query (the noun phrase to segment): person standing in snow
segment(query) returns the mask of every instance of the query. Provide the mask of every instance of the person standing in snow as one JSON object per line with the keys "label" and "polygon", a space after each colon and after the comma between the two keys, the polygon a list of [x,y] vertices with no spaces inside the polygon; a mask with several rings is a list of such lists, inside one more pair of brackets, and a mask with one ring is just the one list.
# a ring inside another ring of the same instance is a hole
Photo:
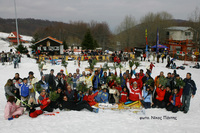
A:
{"label": "person standing in snow", "polygon": [[196,93],[196,89],[197,90],[195,82],[191,79],[191,73],[187,73],[186,76],[187,77],[183,80],[185,83],[185,85],[183,89],[183,93],[182,100],[183,106],[181,107],[181,111],[185,111],[183,112],[186,113],[189,111],[190,103],[191,96],[193,99]]}
{"label": "person standing in snow", "polygon": [[100,79],[97,69],[95,72],[94,78],[92,79],[93,87],[93,91],[97,90],[100,85]]}
{"label": "person standing in snow", "polygon": [[29,90],[33,88],[33,86],[29,84],[28,85],[27,78],[24,78],[22,83],[20,84],[16,83],[15,85],[17,89],[18,87],[20,90],[21,97],[22,101],[28,102],[30,92],[29,94]]}
{"label": "person standing in snow", "polygon": [[[44,75],[45,77],[45,82],[48,83],[49,87],[49,89],[50,91],[55,90],[56,83],[55,80],[56,78],[54,74],[54,69],[51,69],[50,72],[50,74],[46,74]],[[40,75],[43,76],[43,72],[41,69]]]}
{"label": "person standing in snow", "polygon": [[28,84],[33,86],[32,87],[32,89],[31,87],[29,94],[30,92],[30,97],[32,97],[36,100],[35,96],[35,92],[34,85],[32,85],[32,81],[35,77],[34,78],[34,74],[31,70],[29,73],[29,75],[27,79]]}
{"label": "person standing in snow", "polygon": [[16,90],[14,85],[11,79],[8,79],[7,82],[4,87],[5,91],[5,95],[7,100],[9,97],[10,96],[15,96],[15,91],[16,93],[15,89]]}
{"label": "person standing in snow", "polygon": [[4,62],[5,54],[3,50],[1,54],[1,60],[3,66],[4,64]]}

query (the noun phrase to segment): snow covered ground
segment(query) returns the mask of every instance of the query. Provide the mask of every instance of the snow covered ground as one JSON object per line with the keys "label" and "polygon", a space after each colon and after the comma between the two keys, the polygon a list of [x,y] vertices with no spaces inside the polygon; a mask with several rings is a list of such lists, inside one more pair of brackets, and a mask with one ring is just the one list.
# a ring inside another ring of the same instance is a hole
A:
{"label": "snow covered ground", "polygon": [[[104,133],[108,132],[113,133],[122,133],[153,132],[157,133],[158,132],[172,132],[181,133],[183,132],[188,133],[192,132],[196,133],[200,131],[199,122],[200,124],[200,96],[199,98],[200,90],[199,92],[200,83],[198,79],[200,74],[198,69],[193,69],[186,66],[186,70],[177,70],[177,72],[181,77],[185,77],[187,72],[192,72],[192,78],[196,81],[197,89],[198,89],[195,97],[191,101],[190,111],[186,114],[179,112],[175,114],[168,112],[164,109],[147,109],[145,115],[140,114],[136,114],[129,111],[124,111],[100,110],[98,114],[89,112],[85,110],[80,112],[74,111],[62,111],[54,116],[48,116],[42,115],[36,118],[32,119],[28,115],[24,115],[18,118],[11,121],[4,120],[4,109],[6,102],[5,94],[4,90],[4,86],[8,78],[13,78],[15,73],[18,72],[22,78],[27,77],[29,71],[33,71],[36,78],[40,79],[38,68],[35,60],[28,58],[24,56],[22,59],[22,63],[20,63],[20,68],[17,69],[13,69],[13,65],[6,65],[2,66],[0,63],[0,89],[0,132],[2,133],[6,132],[7,133],[28,133],[37,132],[44,133],[65,132],[74,133],[78,132],[89,133]],[[154,67],[152,75],[154,78],[161,72],[159,71],[164,71],[165,76],[169,72],[173,72],[173,70],[165,68],[166,63],[157,63],[155,69]],[[48,74],[51,68],[55,69],[55,73],[59,72],[63,67],[59,65],[52,65],[48,64],[48,70],[44,72]],[[69,62],[68,67],[68,72],[74,72],[78,66],[74,66],[74,62]],[[145,69],[149,62],[141,62],[141,66],[137,69]],[[81,62],[81,72],[88,64],[87,62]],[[176,61],[178,66],[184,63],[181,61]],[[162,120],[158,119],[152,119],[153,117],[162,118]],[[166,117],[174,117],[171,119],[163,119]],[[98,63],[97,66],[101,66]]]}

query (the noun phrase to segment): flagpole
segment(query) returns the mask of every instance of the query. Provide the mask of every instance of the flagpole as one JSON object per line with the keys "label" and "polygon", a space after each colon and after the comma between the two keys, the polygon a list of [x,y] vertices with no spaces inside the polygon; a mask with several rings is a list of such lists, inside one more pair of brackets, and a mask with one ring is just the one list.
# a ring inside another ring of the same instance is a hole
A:
{"label": "flagpole", "polygon": [[19,40],[18,27],[17,16],[16,5],[16,1],[14,0],[15,13],[15,17],[16,25],[17,39],[17,47],[19,44]]}

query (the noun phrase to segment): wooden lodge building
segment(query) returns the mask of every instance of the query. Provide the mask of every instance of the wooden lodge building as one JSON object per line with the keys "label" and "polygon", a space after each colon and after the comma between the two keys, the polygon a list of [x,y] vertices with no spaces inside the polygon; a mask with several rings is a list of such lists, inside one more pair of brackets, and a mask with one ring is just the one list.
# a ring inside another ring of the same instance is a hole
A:
{"label": "wooden lodge building", "polygon": [[42,39],[34,44],[35,45],[37,46],[37,51],[41,53],[44,53],[48,55],[59,55],[63,54],[63,44],[62,44],[63,42],[56,39],[50,36],[47,37],[43,39]]}

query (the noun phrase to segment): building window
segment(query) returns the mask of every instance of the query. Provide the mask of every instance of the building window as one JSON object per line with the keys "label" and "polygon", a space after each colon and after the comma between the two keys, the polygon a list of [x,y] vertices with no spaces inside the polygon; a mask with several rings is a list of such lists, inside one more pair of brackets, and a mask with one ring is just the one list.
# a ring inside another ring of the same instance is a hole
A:
{"label": "building window", "polygon": [[185,36],[190,36],[191,34],[191,32],[185,32]]}

